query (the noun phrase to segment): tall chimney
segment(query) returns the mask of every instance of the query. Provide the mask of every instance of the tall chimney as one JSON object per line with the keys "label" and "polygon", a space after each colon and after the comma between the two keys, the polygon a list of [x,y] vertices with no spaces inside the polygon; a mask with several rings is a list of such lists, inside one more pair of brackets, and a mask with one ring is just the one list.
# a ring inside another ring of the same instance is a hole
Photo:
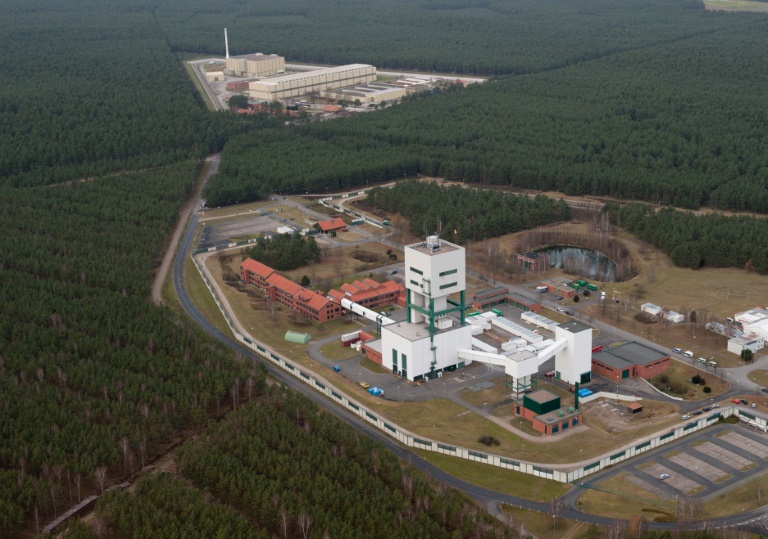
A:
{"label": "tall chimney", "polygon": [[229,56],[228,39],[227,32],[227,28],[225,28],[224,31],[225,39],[226,59],[229,59],[230,55]]}

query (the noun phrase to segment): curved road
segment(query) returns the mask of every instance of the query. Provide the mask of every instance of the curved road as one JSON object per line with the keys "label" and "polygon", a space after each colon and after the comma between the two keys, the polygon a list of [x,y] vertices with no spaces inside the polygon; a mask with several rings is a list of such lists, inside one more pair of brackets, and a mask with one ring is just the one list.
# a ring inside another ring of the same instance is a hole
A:
{"label": "curved road", "polygon": [[[463,481],[441,470],[399,444],[383,433],[367,424],[362,419],[339,407],[293,377],[267,362],[213,326],[199,311],[192,301],[185,288],[183,274],[184,262],[189,253],[198,222],[197,212],[192,212],[174,261],[172,277],[175,291],[182,306],[192,319],[205,331],[231,349],[258,361],[265,366],[268,373],[288,387],[301,393],[319,406],[327,410],[352,427],[383,444],[387,448],[416,468],[427,473],[436,480],[463,492],[496,516],[501,516],[498,504],[504,503],[545,513],[549,511],[549,504],[503,494]],[[760,533],[768,528],[768,506],[737,515],[706,521],[707,527],[734,527],[755,533]],[[561,513],[562,517],[592,524],[609,525],[616,519],[583,513],[567,506]],[[678,523],[667,523],[649,522],[649,529],[674,529],[678,527]],[[199,195],[194,204],[200,205]]]}

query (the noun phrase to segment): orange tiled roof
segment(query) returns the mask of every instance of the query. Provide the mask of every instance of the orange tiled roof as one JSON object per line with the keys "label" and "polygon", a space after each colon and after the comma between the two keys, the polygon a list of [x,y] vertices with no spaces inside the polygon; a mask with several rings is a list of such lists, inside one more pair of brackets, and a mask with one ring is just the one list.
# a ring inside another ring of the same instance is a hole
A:
{"label": "orange tiled roof", "polygon": [[326,232],[334,230],[341,228],[345,228],[347,225],[342,219],[337,217],[332,219],[320,221],[317,222],[317,226],[319,227],[322,232]]}
{"label": "orange tiled roof", "polygon": [[275,272],[273,269],[255,260],[249,258],[241,263],[241,267],[265,279]]}
{"label": "orange tiled roof", "polygon": [[322,295],[314,292],[299,285],[279,274],[275,273],[267,279],[269,284],[285,292],[294,298],[302,302],[307,304],[313,308],[320,311],[330,301]]}

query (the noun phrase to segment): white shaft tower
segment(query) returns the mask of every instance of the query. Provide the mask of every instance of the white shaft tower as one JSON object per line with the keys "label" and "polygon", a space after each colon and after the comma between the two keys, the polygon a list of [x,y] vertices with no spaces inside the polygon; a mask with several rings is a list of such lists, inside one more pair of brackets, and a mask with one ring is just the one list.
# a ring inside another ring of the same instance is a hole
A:
{"label": "white shaft tower", "polygon": [[228,59],[229,59],[230,55],[229,56],[228,39],[227,32],[227,28],[224,29],[225,43],[226,54],[225,58]]}

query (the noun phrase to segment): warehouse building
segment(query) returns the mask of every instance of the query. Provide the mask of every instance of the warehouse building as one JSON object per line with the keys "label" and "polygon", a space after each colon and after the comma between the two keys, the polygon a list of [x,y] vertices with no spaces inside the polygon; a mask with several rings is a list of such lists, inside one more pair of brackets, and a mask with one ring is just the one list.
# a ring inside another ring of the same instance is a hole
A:
{"label": "warehouse building", "polygon": [[763,336],[752,333],[750,334],[746,334],[739,337],[735,337],[729,340],[727,346],[727,351],[739,355],[745,350],[749,350],[754,353],[764,348],[765,344],[765,339]]}
{"label": "warehouse building", "polygon": [[610,380],[617,381],[639,376],[645,379],[651,378],[669,368],[671,359],[666,353],[637,342],[630,342],[610,348],[594,353],[592,357],[592,371]]}
{"label": "warehouse building", "polygon": [[371,83],[337,89],[327,90],[321,93],[321,96],[328,99],[349,101],[353,102],[357,100],[364,104],[371,103],[379,103],[387,101],[392,101],[406,96],[406,89],[392,84],[372,82]]}
{"label": "warehouse building", "polygon": [[352,64],[329,68],[326,68],[291,74],[249,83],[250,98],[272,101],[300,96],[313,92],[318,92],[372,82],[376,80],[376,68],[370,65],[362,64]]}
{"label": "warehouse building", "polygon": [[257,77],[270,77],[285,73],[285,58],[274,54],[268,55],[259,53],[229,57],[225,59],[226,65],[224,74],[231,76],[252,78]]}
{"label": "warehouse building", "polygon": [[522,254],[518,254],[518,264],[525,269],[533,273],[537,273],[545,271],[547,258],[545,253],[529,252]]}

